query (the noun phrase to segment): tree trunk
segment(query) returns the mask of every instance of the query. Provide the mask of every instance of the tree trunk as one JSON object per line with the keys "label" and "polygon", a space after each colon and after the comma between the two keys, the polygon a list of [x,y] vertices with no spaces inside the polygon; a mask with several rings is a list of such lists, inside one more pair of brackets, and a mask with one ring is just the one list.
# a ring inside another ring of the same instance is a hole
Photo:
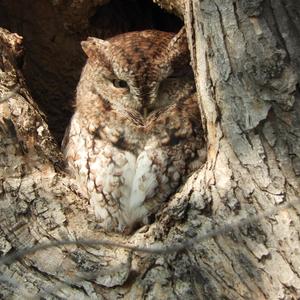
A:
{"label": "tree trunk", "polygon": [[[298,201],[300,180],[300,106],[299,81],[300,59],[300,4],[291,0],[240,1],[226,0],[204,0],[170,1],[156,1],[163,7],[184,17],[196,80],[199,102],[207,144],[207,160],[203,167],[192,175],[180,190],[159,213],[154,223],[139,230],[129,237],[116,234],[107,234],[96,228],[86,212],[87,202],[74,188],[71,180],[63,173],[63,158],[49,130],[44,117],[30,96],[22,74],[21,38],[4,30],[0,30],[0,173],[0,227],[0,247],[3,257],[0,261],[1,298],[23,298],[42,297],[48,299],[124,299],[297,299],[300,295],[300,226]],[[154,251],[140,251],[142,247],[149,249],[152,245]],[[61,245],[59,241],[77,241]],[[52,247],[38,247],[53,242]],[[166,246],[171,246],[165,251],[160,251]]]}

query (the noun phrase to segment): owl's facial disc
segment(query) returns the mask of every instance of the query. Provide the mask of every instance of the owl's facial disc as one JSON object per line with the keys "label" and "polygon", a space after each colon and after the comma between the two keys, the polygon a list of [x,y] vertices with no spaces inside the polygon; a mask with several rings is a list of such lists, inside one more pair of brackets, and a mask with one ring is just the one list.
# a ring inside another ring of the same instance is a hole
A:
{"label": "owl's facial disc", "polygon": [[126,76],[118,76],[114,73],[108,70],[101,69],[97,79],[94,83],[94,91],[106,101],[110,103],[111,105],[119,110],[121,109],[128,110],[135,110],[140,111],[142,108],[142,104],[139,98],[136,94],[136,90],[130,81],[130,80],[126,79],[125,80]]}

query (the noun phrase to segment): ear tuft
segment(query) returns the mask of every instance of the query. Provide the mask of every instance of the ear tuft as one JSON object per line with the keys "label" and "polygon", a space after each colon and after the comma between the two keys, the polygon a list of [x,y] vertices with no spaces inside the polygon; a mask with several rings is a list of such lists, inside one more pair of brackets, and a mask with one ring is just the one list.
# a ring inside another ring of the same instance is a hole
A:
{"label": "ear tuft", "polygon": [[[182,69],[190,68],[189,61],[190,63],[190,56],[188,46],[187,36],[186,35],[185,28],[183,27],[170,41],[168,45],[164,51],[164,60],[162,65],[162,69],[164,65],[168,73],[171,72],[176,72],[181,70]],[[171,74],[166,74],[169,75]]]}
{"label": "ear tuft", "polygon": [[184,56],[189,55],[188,43],[185,29],[184,27],[173,37],[168,46],[168,53],[170,53],[170,60],[176,59],[179,56]]}
{"label": "ear tuft", "polygon": [[81,46],[83,50],[88,57],[90,57],[97,54],[102,53],[107,50],[110,45],[111,44],[107,41],[99,39],[92,37],[87,37],[89,38],[85,41],[81,41]]}

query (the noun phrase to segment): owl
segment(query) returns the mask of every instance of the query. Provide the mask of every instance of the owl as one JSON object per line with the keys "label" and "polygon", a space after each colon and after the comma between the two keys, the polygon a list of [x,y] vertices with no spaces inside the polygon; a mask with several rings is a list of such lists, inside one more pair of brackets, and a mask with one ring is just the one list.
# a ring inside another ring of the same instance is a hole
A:
{"label": "owl", "polygon": [[130,233],[139,226],[147,223],[186,179],[202,163],[204,144],[200,116],[195,93],[195,86],[184,29],[177,34],[152,30],[125,33],[106,40],[89,38],[81,44],[88,58],[77,87],[75,112],[66,131],[63,143],[64,152],[70,174],[74,177],[82,194],[89,199],[88,210],[95,218],[98,225],[108,231]]}

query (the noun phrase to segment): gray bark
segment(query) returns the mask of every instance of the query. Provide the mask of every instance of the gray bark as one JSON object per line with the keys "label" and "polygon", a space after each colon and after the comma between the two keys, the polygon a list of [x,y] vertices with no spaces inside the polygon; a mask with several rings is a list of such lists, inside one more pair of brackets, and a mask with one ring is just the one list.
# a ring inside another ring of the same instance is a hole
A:
{"label": "gray bark", "polygon": [[[44,117],[28,93],[24,79],[18,69],[22,39],[4,30],[0,30],[0,101],[0,198],[0,251],[5,255],[54,241],[73,240],[99,240],[99,245],[79,243],[40,249],[23,256],[0,262],[1,294],[3,298],[30,298],[35,297],[73,299],[117,299],[297,299],[300,295],[299,210],[300,142],[300,110],[299,87],[300,47],[300,8],[296,1],[188,0],[184,6],[181,1],[157,1],[164,7],[184,16],[198,91],[202,120],[206,135],[208,154],[206,164],[188,179],[186,183],[159,214],[155,223],[139,230],[129,237],[101,232],[89,218],[86,209],[88,200],[82,198],[64,173],[62,156],[49,131]],[[163,247],[167,245],[172,247],[163,253],[138,251],[129,247]],[[127,248],[115,247],[113,243],[127,245]],[[202,238],[206,233],[210,238]]]}

